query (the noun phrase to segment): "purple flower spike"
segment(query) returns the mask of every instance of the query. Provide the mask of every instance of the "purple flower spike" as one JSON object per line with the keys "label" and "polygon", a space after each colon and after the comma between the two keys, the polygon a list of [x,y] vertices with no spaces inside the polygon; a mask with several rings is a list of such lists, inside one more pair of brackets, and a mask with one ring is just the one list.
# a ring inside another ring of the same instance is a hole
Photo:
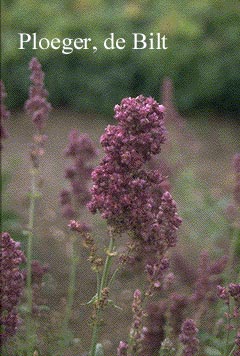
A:
{"label": "purple flower spike", "polygon": [[184,346],[183,356],[195,356],[198,350],[199,341],[197,337],[198,331],[198,330],[195,323],[193,319],[188,319],[184,321],[184,322],[181,329],[181,333],[179,337],[180,340]]}
{"label": "purple flower spike", "polygon": [[20,248],[20,243],[13,240],[7,232],[1,234],[1,244],[0,267],[1,282],[0,285],[1,312],[0,321],[1,332],[0,337],[0,345],[4,342],[11,336],[15,335],[16,332],[20,323],[20,320],[17,311],[17,307],[24,288],[24,275],[19,267],[21,263],[25,263],[25,257],[23,253]]}
{"label": "purple flower spike", "polygon": [[64,217],[68,218],[72,218],[77,215],[75,209],[78,208],[84,207],[91,197],[90,192],[88,187],[89,181],[91,177],[91,173],[93,169],[89,162],[97,156],[97,151],[93,143],[87,134],[81,134],[75,129],[70,131],[69,138],[69,142],[65,150],[65,156],[72,158],[73,164],[65,170],[65,178],[70,181],[71,187],[69,190],[64,189],[60,194],[60,202],[62,206],[62,213]]}

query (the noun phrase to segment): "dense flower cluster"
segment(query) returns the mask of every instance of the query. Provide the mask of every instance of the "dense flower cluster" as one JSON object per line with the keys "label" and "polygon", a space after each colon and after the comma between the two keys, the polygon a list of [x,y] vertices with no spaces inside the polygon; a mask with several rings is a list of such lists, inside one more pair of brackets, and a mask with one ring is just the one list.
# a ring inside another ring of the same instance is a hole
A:
{"label": "dense flower cluster", "polygon": [[60,202],[63,208],[63,216],[67,218],[73,218],[76,214],[76,208],[78,208],[86,205],[86,204],[90,199],[91,195],[88,186],[89,180],[93,169],[88,163],[97,156],[97,151],[88,135],[79,133],[78,130],[72,130],[69,135],[69,143],[66,148],[65,153],[66,157],[72,158],[73,162],[72,166],[68,167],[65,172],[65,177],[70,181],[71,185],[71,190],[64,189],[60,194]]}
{"label": "dense flower cluster", "polygon": [[165,140],[165,129],[163,123],[163,115],[164,107],[158,104],[154,99],[140,96],[136,98],[129,98],[123,99],[120,105],[115,106],[115,119],[119,121],[117,126],[109,125],[100,140],[105,152],[105,156],[100,164],[92,173],[93,184],[91,201],[88,205],[93,214],[99,211],[112,227],[118,232],[131,231],[135,237],[141,238],[147,248],[160,251],[176,244],[176,232],[181,222],[178,216],[175,202],[167,191],[160,198],[153,193],[157,190],[162,191],[161,185],[163,178],[157,170],[146,171],[143,166],[154,155],[160,152],[161,145]]}
{"label": "dense flower cluster", "polygon": [[20,248],[20,243],[13,240],[7,232],[1,234],[1,247],[0,264],[1,286],[0,290],[1,310],[0,323],[1,329],[0,340],[0,344],[4,342],[9,337],[15,334],[19,325],[20,321],[17,311],[17,306],[23,291],[24,285],[24,276],[22,272],[19,267],[21,263],[25,262],[25,257],[23,253]]}
{"label": "dense flower cluster", "polygon": [[179,337],[180,340],[184,346],[183,356],[195,356],[198,350],[199,341],[197,337],[198,331],[198,330],[195,323],[193,319],[188,319],[184,321],[184,322],[181,329],[181,333]]}
{"label": "dense flower cluster", "polygon": [[4,85],[2,81],[0,81],[0,91],[1,99],[0,106],[1,114],[0,133],[0,141],[1,139],[0,148],[1,150],[2,146],[2,140],[7,138],[8,136],[8,132],[6,128],[4,126],[4,121],[8,119],[10,115],[10,113],[11,112],[7,111],[4,101],[7,95],[5,89]]}
{"label": "dense flower cluster", "polygon": [[32,118],[33,122],[39,131],[40,133],[43,128],[48,117],[49,112],[51,109],[51,104],[47,102],[48,93],[44,86],[44,74],[42,70],[41,65],[36,58],[32,58],[29,65],[29,68],[32,72],[30,79],[32,82],[32,86],[30,86],[29,94],[29,98],[25,104],[25,108],[27,112]]}

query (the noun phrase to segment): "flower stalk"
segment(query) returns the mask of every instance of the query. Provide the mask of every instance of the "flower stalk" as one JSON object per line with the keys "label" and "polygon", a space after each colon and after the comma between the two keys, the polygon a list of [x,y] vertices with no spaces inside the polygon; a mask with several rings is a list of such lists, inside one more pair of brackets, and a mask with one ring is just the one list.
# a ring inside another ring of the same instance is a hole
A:
{"label": "flower stalk", "polygon": [[32,328],[32,318],[31,318],[33,302],[32,281],[32,252],[33,248],[34,228],[35,206],[36,200],[39,196],[36,185],[36,179],[39,173],[38,169],[35,168],[31,170],[31,184],[30,199],[29,214],[29,218],[27,236],[28,237],[27,244],[27,278],[26,276],[27,284],[27,318],[26,322],[27,344],[29,345],[28,350],[28,356],[32,355],[33,342],[32,333],[33,335]]}
{"label": "flower stalk", "polygon": [[108,283],[111,266],[113,258],[116,254],[114,251],[115,245],[115,241],[113,237],[114,236],[111,236],[108,248],[106,252],[107,256],[105,260],[105,262],[100,283],[97,292],[97,298],[95,302],[95,311],[93,327],[92,331],[92,335],[91,348],[89,354],[89,356],[95,356],[96,347],[98,339],[100,328],[102,313],[104,305],[105,305],[104,295],[103,291],[108,290]]}
{"label": "flower stalk", "polygon": [[33,143],[31,147],[30,157],[32,165],[32,168],[30,172],[31,176],[30,202],[29,209],[28,226],[26,234],[28,238],[27,245],[27,275],[26,279],[27,283],[27,318],[26,333],[28,349],[27,354],[29,356],[33,354],[34,335],[32,321],[33,294],[32,287],[32,261],[33,249],[34,231],[35,209],[36,201],[40,196],[40,195],[37,189],[37,179],[39,175],[39,171],[40,159],[44,153],[44,145],[47,139],[47,136],[43,134],[43,130],[50,110],[51,110],[51,104],[47,102],[48,93],[44,87],[44,74],[42,70],[41,65],[36,58],[32,58],[29,64],[29,68],[31,71],[30,79],[32,83],[29,90],[29,97],[25,104],[25,109],[27,113],[31,118],[37,132],[37,133],[33,138]]}
{"label": "flower stalk", "polygon": [[65,348],[67,345],[67,340],[65,340],[65,339],[68,334],[68,330],[69,322],[71,317],[74,298],[75,289],[76,281],[77,267],[79,260],[77,253],[76,248],[77,239],[76,236],[72,236],[71,256],[70,261],[70,270],[69,283],[66,307],[62,330],[62,339],[63,343],[62,347]]}

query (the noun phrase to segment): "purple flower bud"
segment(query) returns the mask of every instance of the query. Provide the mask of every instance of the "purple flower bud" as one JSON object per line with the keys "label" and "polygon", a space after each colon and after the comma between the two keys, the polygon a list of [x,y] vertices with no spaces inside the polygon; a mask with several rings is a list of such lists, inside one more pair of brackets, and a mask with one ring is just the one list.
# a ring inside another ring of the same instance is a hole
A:
{"label": "purple flower bud", "polygon": [[84,223],[80,223],[75,220],[70,220],[69,225],[68,223],[68,228],[69,226],[70,230],[79,232],[80,233],[85,233],[90,231],[90,227],[86,224]]}
{"label": "purple flower bud", "polygon": [[120,341],[117,351],[117,356],[127,356],[127,354],[128,344],[126,342]]}
{"label": "purple flower bud", "polygon": [[137,289],[136,291],[135,289],[134,295],[134,299],[141,299],[141,291]]}

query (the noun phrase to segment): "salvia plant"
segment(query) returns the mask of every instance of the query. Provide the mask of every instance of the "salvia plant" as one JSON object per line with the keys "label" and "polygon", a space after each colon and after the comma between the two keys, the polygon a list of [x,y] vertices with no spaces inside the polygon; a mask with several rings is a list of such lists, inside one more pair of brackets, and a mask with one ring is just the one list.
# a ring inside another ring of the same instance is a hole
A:
{"label": "salvia plant", "polygon": [[[49,346],[49,355],[58,356],[71,355],[71,347],[76,339],[71,331],[71,318],[73,314],[78,268],[80,264],[78,245],[80,240],[91,270],[96,276],[95,293],[86,304],[92,308],[90,319],[82,327],[91,329],[91,342],[87,350],[77,354],[84,356],[103,356],[105,352],[101,337],[101,331],[105,315],[111,312],[111,307],[121,309],[112,298],[113,286],[125,271],[136,272],[141,275],[142,284],[133,287],[131,304],[132,316],[128,331],[118,343],[115,352],[111,351],[111,355],[124,356],[180,356],[205,355],[240,356],[240,293],[238,255],[240,188],[240,153],[233,157],[233,167],[236,178],[232,202],[226,210],[231,228],[229,247],[224,255],[213,260],[206,249],[199,253],[198,267],[194,269],[180,253],[171,254],[178,242],[178,231],[182,223],[175,200],[170,192],[170,184],[166,175],[167,165],[162,159],[158,165],[156,158],[166,140],[166,130],[164,122],[165,108],[152,98],[140,95],[135,98],[125,98],[114,109],[115,125],[108,125],[100,140],[103,151],[99,165],[94,167],[93,162],[98,156],[98,151],[89,136],[74,129],[70,132],[68,144],[64,152],[65,157],[71,159],[71,165],[65,169],[66,185],[59,194],[62,214],[69,241],[70,251],[69,278],[66,284],[66,300],[62,313],[59,331],[54,341],[55,346]],[[34,58],[30,61],[31,85],[25,108],[34,125],[35,131],[30,149],[30,183],[28,224],[24,232],[27,245],[25,255],[21,250],[19,242],[14,241],[7,231],[1,234],[1,342],[4,355],[35,356],[45,355],[40,349],[35,319],[47,302],[40,298],[44,275],[51,269],[51,260],[47,266],[34,259],[35,228],[38,218],[36,211],[37,200],[41,197],[40,179],[41,165],[47,139],[45,129],[51,107],[44,84],[44,74],[38,60]],[[86,208],[93,214],[99,213],[105,222],[108,246],[102,250],[103,245],[94,229],[85,220]],[[9,115],[4,102],[6,96],[5,87],[1,83],[1,140],[9,137],[4,124]],[[172,116],[176,116],[181,127],[186,128],[171,102],[171,81],[165,82],[167,107]],[[186,276],[191,288],[182,289],[178,286],[182,276]],[[170,268],[171,258],[179,268],[173,272]],[[18,347],[17,334],[23,341],[24,347]],[[205,318],[212,318],[211,326]],[[90,180],[93,186],[89,189]]]}

